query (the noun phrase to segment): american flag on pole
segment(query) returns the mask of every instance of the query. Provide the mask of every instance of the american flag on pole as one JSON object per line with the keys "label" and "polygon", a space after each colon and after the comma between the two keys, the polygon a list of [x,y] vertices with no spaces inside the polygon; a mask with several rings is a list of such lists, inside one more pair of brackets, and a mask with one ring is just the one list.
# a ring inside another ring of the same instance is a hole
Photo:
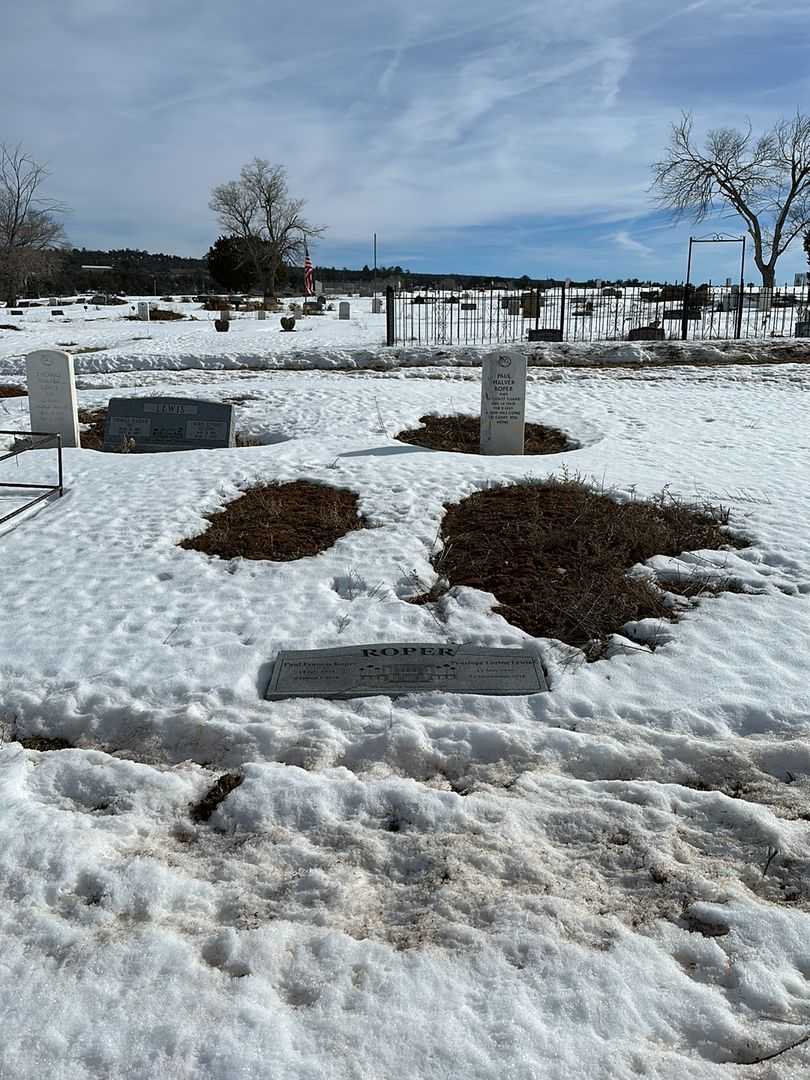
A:
{"label": "american flag on pole", "polygon": [[306,297],[314,294],[314,272],[307,245],[305,245],[304,280],[304,289]]}

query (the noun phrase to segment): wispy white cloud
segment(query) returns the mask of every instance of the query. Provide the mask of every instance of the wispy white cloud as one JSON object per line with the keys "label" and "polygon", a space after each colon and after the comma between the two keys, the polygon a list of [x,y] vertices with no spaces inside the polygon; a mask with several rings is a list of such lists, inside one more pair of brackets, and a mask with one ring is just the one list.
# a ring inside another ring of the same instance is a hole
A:
{"label": "wispy white cloud", "polygon": [[631,236],[629,232],[625,230],[620,230],[612,235],[612,239],[620,249],[645,258],[649,258],[655,254],[654,249],[648,246]]}
{"label": "wispy white cloud", "polygon": [[[772,7],[772,34],[763,48],[761,23],[749,44],[759,60],[733,88],[713,68],[725,31],[733,24],[737,52],[748,41],[732,0],[697,0],[675,13],[668,0],[523,0],[467,0],[463,9],[420,0],[384,5],[375,0],[272,7],[263,0],[234,0],[228,5],[201,4],[194,0],[68,0],[29,0],[6,21],[6,56],[0,79],[6,111],[5,138],[24,140],[28,150],[51,163],[53,192],[74,207],[67,227],[74,242],[202,251],[217,232],[208,204],[209,191],[256,154],[287,165],[292,189],[307,198],[312,218],[330,225],[324,256],[354,250],[375,228],[393,250],[441,252],[442,237],[451,236],[455,258],[485,250],[494,258],[543,258],[538,252],[563,250],[566,242],[516,244],[508,223],[523,221],[528,231],[564,221],[573,258],[590,249],[593,256],[653,261],[671,257],[668,240],[680,231],[641,232],[638,222],[650,213],[649,166],[666,139],[668,124],[698,91],[712,108],[699,122],[726,123],[751,115],[755,123],[769,119],[775,95],[792,112],[804,86],[800,70],[792,83],[779,63],[781,14],[778,0]],[[501,246],[482,248],[480,225],[503,235]],[[795,2],[786,8],[785,25],[793,25]],[[684,84],[692,64],[701,74]],[[680,42],[679,64],[670,59]],[[589,240],[578,231],[586,221]]]}

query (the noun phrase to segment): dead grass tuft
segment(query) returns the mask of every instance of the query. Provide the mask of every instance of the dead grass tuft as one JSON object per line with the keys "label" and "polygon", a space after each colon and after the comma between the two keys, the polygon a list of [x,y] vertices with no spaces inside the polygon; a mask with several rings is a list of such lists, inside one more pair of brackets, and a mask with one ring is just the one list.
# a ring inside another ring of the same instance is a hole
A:
{"label": "dead grass tuft", "polygon": [[106,407],[97,409],[79,409],[78,414],[79,423],[83,425],[88,425],[87,430],[80,430],[80,443],[82,448],[100,451],[103,446],[107,411]]}
{"label": "dead grass tuft", "polygon": [[34,736],[32,737],[22,738],[18,740],[24,749],[46,752],[58,751],[73,748],[72,744],[61,738],[52,738],[41,736]]}
{"label": "dead grass tuft", "polygon": [[223,509],[209,516],[209,527],[200,535],[180,542],[180,548],[198,551],[225,559],[242,558],[255,560],[290,561],[317,554],[328,549],[341,537],[366,525],[359,513],[357,496],[353,492],[307,481],[262,486],[250,489]]}
{"label": "dead grass tuft", "polygon": [[673,620],[676,614],[652,579],[628,576],[629,568],[655,555],[677,556],[686,551],[745,546],[722,529],[728,514],[719,508],[687,506],[665,493],[656,499],[621,504],[576,479],[564,477],[482,491],[448,507],[441,529],[444,546],[433,562],[438,574],[452,586],[467,585],[492,593],[498,601],[497,613],[533,636],[552,638],[586,649],[589,655],[599,656],[597,645],[628,622],[648,618]]}
{"label": "dead grass tuft", "polygon": [[27,391],[22,387],[14,385],[0,385],[0,398],[9,398],[14,397],[27,396]]}
{"label": "dead grass tuft", "polygon": [[191,805],[190,810],[190,815],[193,821],[199,823],[208,821],[216,809],[227,797],[231,792],[241,785],[244,779],[242,775],[234,773],[226,773],[219,777],[215,783],[198,802]]}
{"label": "dead grass tuft", "polygon": [[[427,415],[420,418],[422,427],[401,432],[394,437],[399,441],[436,450],[480,454],[480,417],[461,415]],[[554,454],[578,448],[564,433],[556,429],[528,422],[525,426],[524,454],[529,455]]]}

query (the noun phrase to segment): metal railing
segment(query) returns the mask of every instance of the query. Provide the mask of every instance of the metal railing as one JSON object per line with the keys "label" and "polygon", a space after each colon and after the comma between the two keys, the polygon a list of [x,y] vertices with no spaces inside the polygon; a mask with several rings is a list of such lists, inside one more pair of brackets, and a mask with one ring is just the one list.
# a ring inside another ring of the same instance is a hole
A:
{"label": "metal railing", "polygon": [[58,483],[52,485],[33,483],[16,483],[0,482],[0,489],[35,490],[42,492],[18,508],[0,517],[0,525],[56,494],[61,497],[64,493],[63,478],[62,439],[61,435],[26,431],[0,430],[0,436],[12,436],[25,441],[15,443],[11,450],[0,455],[0,463],[19,456],[29,450],[40,449],[55,443],[57,451]]}
{"label": "metal railing", "polygon": [[601,342],[623,340],[728,340],[810,336],[810,286],[767,290],[757,287],[676,284],[579,286],[566,284],[511,290],[496,289],[387,291],[387,343],[411,343],[431,345],[484,345],[523,341]]}

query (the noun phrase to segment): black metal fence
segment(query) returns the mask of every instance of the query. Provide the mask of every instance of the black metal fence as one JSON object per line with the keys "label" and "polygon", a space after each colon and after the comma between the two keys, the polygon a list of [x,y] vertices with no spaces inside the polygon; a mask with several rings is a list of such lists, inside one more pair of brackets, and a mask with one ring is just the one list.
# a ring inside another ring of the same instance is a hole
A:
{"label": "black metal fence", "polygon": [[56,445],[57,453],[57,463],[58,479],[56,484],[49,484],[18,482],[0,482],[0,489],[14,489],[18,491],[38,491],[39,494],[28,500],[22,505],[0,517],[0,525],[54,495],[63,496],[63,478],[62,439],[61,435],[22,431],[0,430],[0,436],[14,436],[16,441],[11,449],[0,455],[0,462],[16,458],[27,451]]}
{"label": "black metal fence", "polygon": [[597,342],[623,340],[715,340],[781,338],[810,336],[810,287],[765,290],[755,287],[678,284],[586,287],[564,284],[548,288],[538,287],[516,290],[498,289],[387,291],[387,343],[411,343],[431,345],[482,345],[523,341]]}

